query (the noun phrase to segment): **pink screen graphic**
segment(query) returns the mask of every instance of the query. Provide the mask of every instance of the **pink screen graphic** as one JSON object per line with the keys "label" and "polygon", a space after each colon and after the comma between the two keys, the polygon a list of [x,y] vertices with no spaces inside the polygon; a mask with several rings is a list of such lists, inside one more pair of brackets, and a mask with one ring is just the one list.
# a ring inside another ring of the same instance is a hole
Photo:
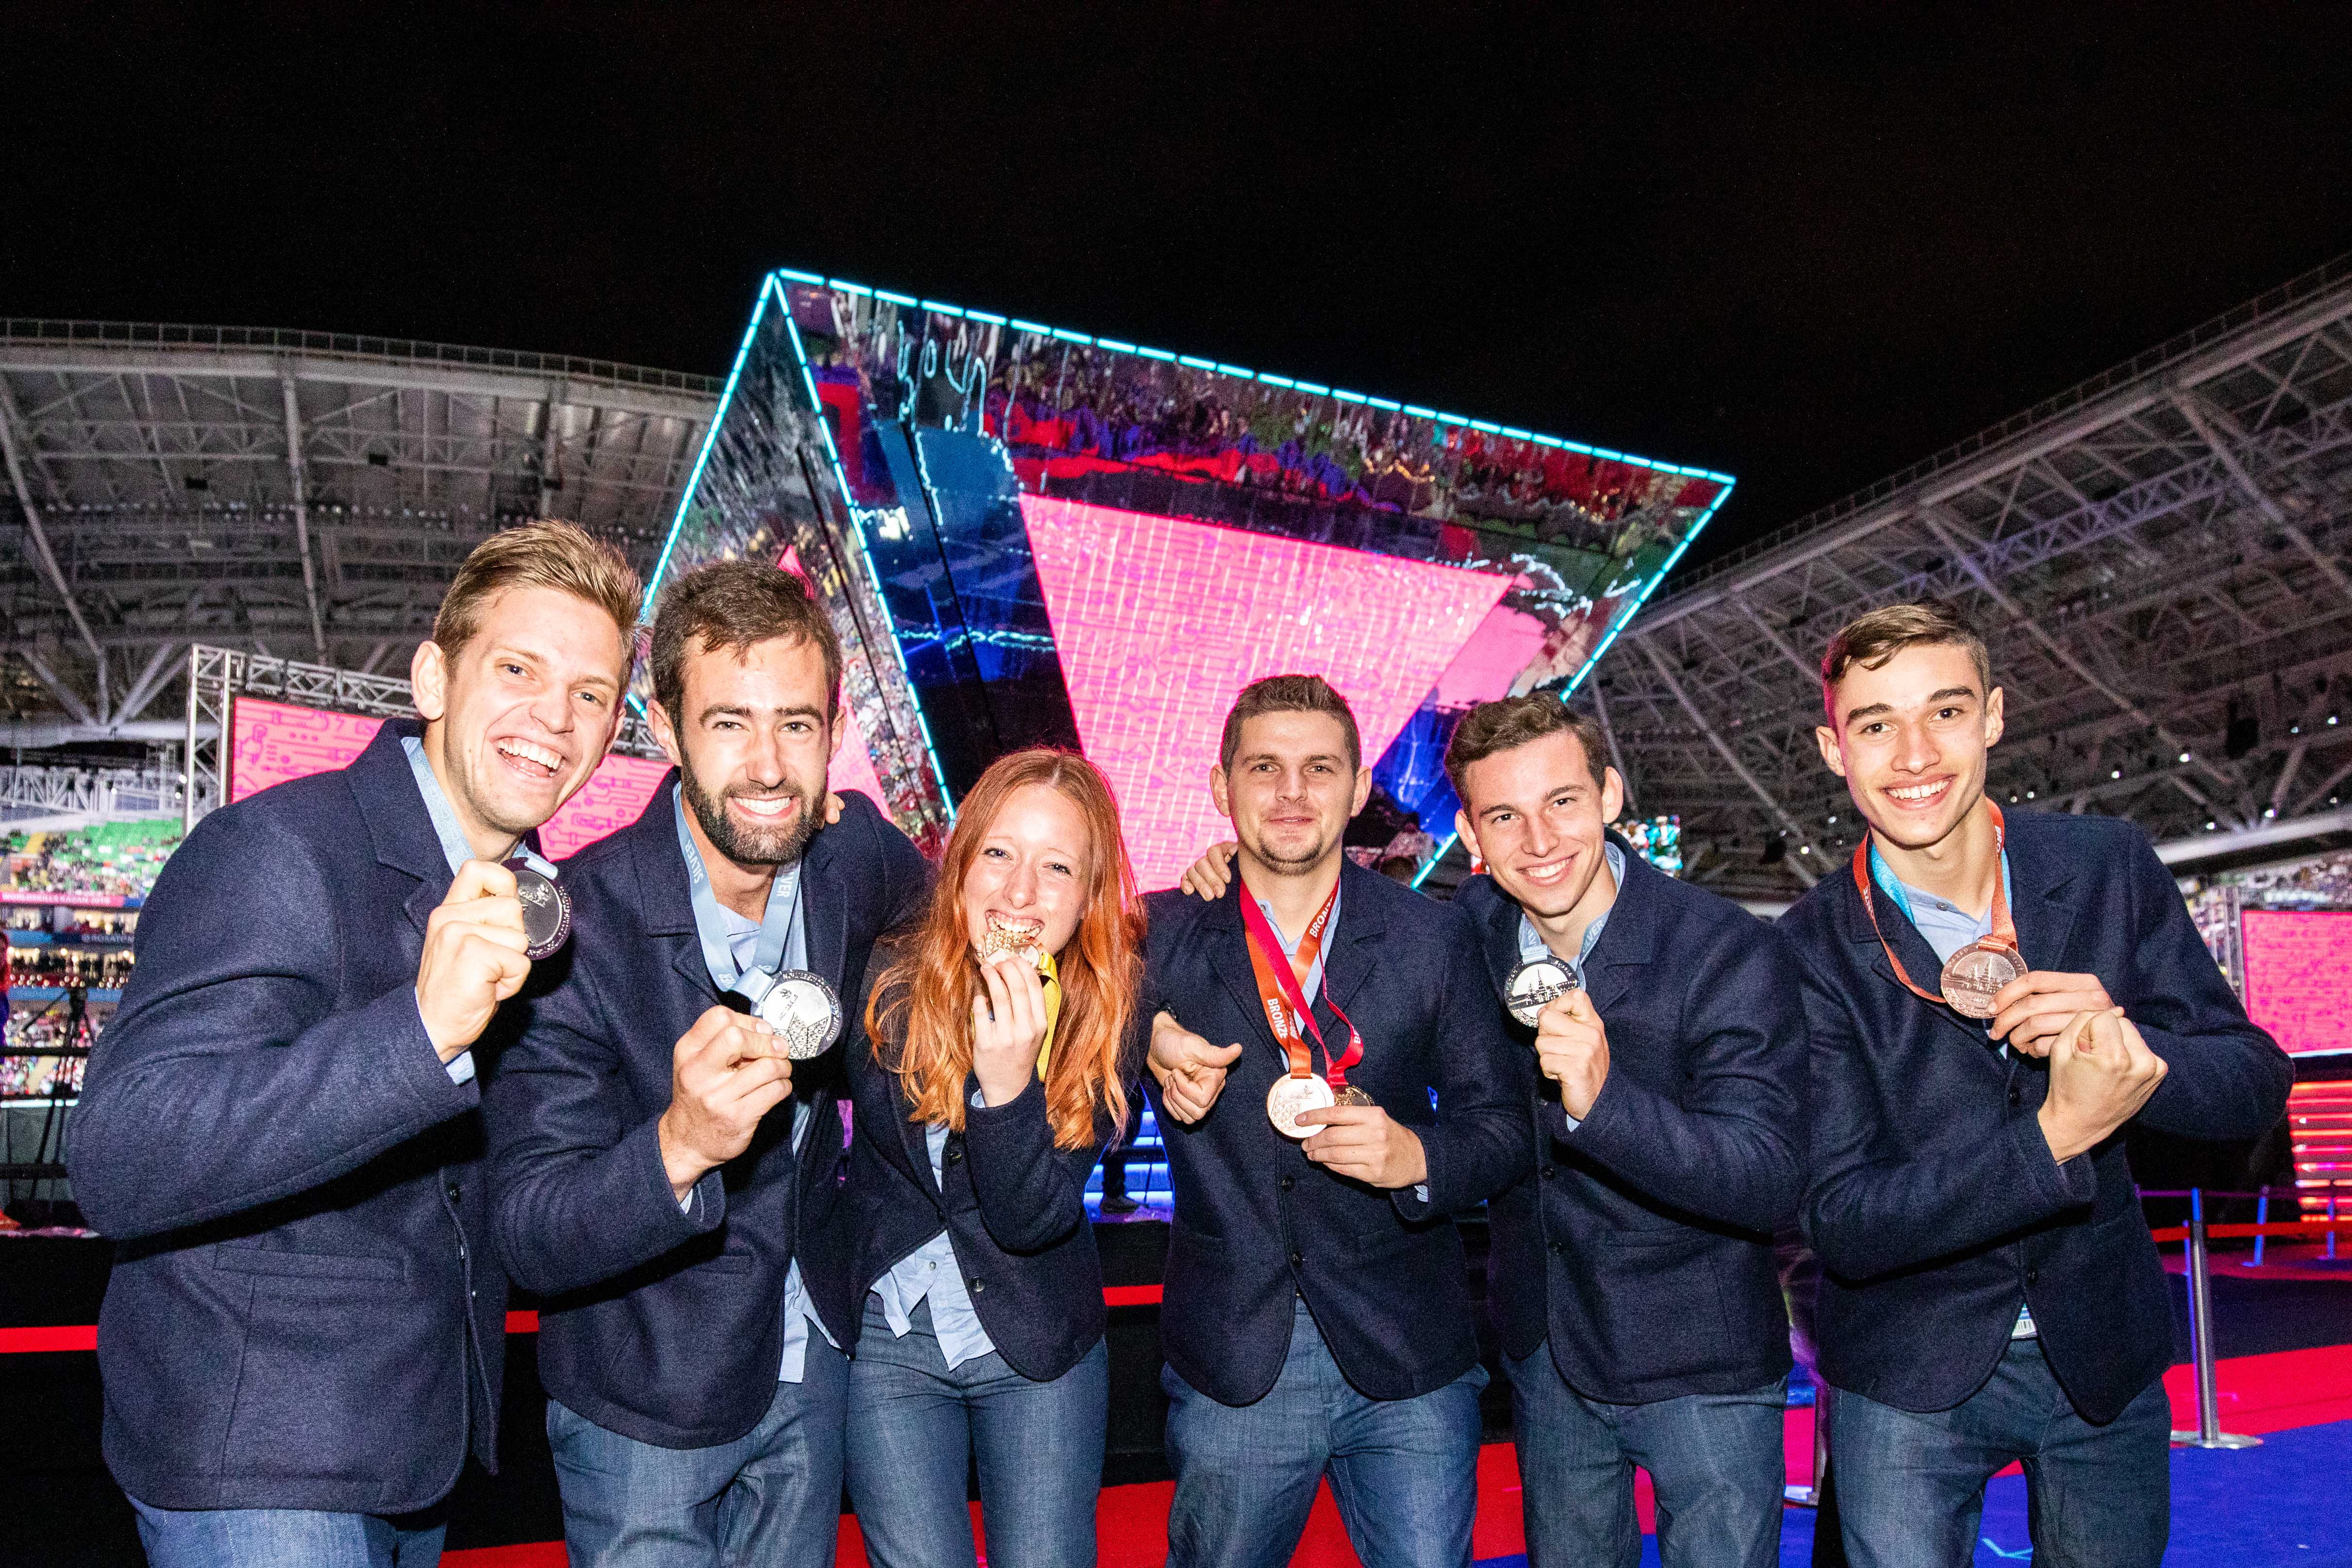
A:
{"label": "pink screen graphic", "polygon": [[2248,1015],[2291,1054],[2352,1049],[2352,911],[2247,910],[2241,916]]}
{"label": "pink screen graphic", "polygon": [[[233,704],[228,795],[232,803],[287,780],[346,766],[359,755],[382,726],[379,719],[328,711],[239,696]],[[608,755],[579,793],[540,831],[542,849],[559,861],[637,819],[667,769],[667,764],[640,758]]]}
{"label": "pink screen graphic", "polygon": [[1511,578],[1025,493],[1020,502],[1082,743],[1118,794],[1130,856],[1144,889],[1169,886],[1204,846],[1231,835],[1208,794],[1224,714],[1240,688],[1263,675],[1290,671],[1322,674],[1351,702],[1368,763],[1383,752],[1508,588]]}

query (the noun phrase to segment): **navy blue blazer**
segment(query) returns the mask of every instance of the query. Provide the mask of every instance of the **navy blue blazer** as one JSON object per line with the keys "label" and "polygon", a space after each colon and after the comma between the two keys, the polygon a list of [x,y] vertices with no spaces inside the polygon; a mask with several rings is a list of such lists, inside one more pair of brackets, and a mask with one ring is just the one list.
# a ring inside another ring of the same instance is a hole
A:
{"label": "navy blue blazer", "polygon": [[[2162,1271],[2136,1194],[2122,1135],[2059,1165],[2035,1121],[2047,1089],[2046,1062],[2000,1054],[1979,1025],[1915,996],[1896,980],[1845,865],[1837,865],[1780,922],[1800,959],[1812,1050],[1811,1168],[1801,1226],[1826,1267],[1816,1327],[1823,1371],[1834,1385],[1909,1411],[1948,1409],[1977,1389],[2003,1352],[2021,1301],[2030,1304],[2047,1360],[2078,1412],[2095,1424],[2111,1420],[2171,1362],[2171,1321]],[[2023,956],[2033,969],[2095,974],[2169,1070],[2137,1118],[2160,1132],[2207,1140],[2252,1140],[2278,1122],[2293,1078],[2292,1062],[2247,1016],[2200,940],[2173,881],[2137,826],[2116,819],[2009,810],[2006,814],[2011,908]],[[1879,903],[1884,932],[1912,977],[1930,984],[1941,963],[1900,910]]]}
{"label": "navy blue blazer", "polygon": [[[538,1369],[547,1393],[598,1425],[646,1443],[680,1449],[730,1442],[751,1430],[772,1405],[782,1351],[782,1297],[791,1264],[800,1255],[804,1286],[836,1342],[847,1344],[856,1319],[839,1270],[818,1266],[824,1250],[811,1244],[832,1223],[844,1133],[838,1106],[844,1051],[864,1048],[854,1017],[824,1057],[794,1065],[794,1093],[772,1112],[741,1156],[704,1175],[688,1213],[675,1198],[660,1156],[656,1123],[671,1101],[674,1044],[719,997],[701,949],[672,807],[673,770],[636,822],[567,861],[562,875],[573,900],[574,932],[559,984],[537,1002],[489,1092],[490,1182],[499,1247],[517,1283],[542,1296]],[[862,794],[845,794],[842,821],[815,833],[804,852],[802,886],[808,963],[845,998],[858,994],[875,937],[920,906],[929,876],[919,852]],[[796,1158],[791,1137],[795,1102],[810,1106],[807,1142]]]}
{"label": "navy blue blazer", "polygon": [[[1519,1044],[1513,1067],[1536,1125],[1536,1159],[1510,1189],[1490,1201],[1489,1301],[1506,1352],[1522,1358],[1547,1340],[1562,1379],[1588,1397],[1619,1405],[1755,1389],[1786,1374],[1790,1364],[1786,1316],[1770,1241],[1774,1227],[1793,1216],[1802,1184],[1806,1034],[1792,959],[1774,930],[1719,896],[1664,875],[1620,839],[1627,869],[1608,921],[1588,959],[1587,989],[1610,1039],[1610,1071],[1587,1117],[1570,1131],[1555,1085],[1538,1072],[1531,1031],[1504,1013],[1505,1026]],[[1455,894],[1478,928],[1497,1009],[1519,955],[1520,907],[1481,875]]]}
{"label": "navy blue blazer", "polygon": [[[916,1121],[900,1079],[863,1040],[846,1062],[856,1113],[845,1194],[853,1300],[860,1304],[878,1279],[946,1227],[978,1320],[1009,1366],[1028,1379],[1048,1381],[1071,1369],[1102,1337],[1106,1322],[1101,1268],[1083,1194],[1092,1166],[1118,1127],[1098,1114],[1094,1141],[1072,1151],[1056,1148],[1041,1084],[1000,1107],[966,1105],[964,1131],[949,1133],[942,1153],[943,1184],[932,1177],[924,1124]],[[895,1061],[903,1041],[886,1037],[881,1051]],[[877,949],[868,990],[890,960]],[[977,1078],[967,1078],[966,1100],[977,1089]]]}
{"label": "navy blue blazer", "polygon": [[1243,1044],[1220,1099],[1206,1117],[1188,1126],[1160,1111],[1175,1197],[1160,1328],[1166,1360],[1193,1387],[1229,1405],[1249,1405],[1272,1388],[1287,1352],[1297,1294],[1304,1293],[1342,1374],[1366,1396],[1392,1400],[1426,1394],[1468,1371],[1478,1360],[1465,1254],[1451,1216],[1507,1186],[1530,1163],[1532,1136],[1512,1046],[1483,975],[1475,934],[1465,914],[1349,863],[1316,1011],[1325,1039],[1346,1040],[1328,1004],[1336,999],[1364,1036],[1367,1056],[1348,1078],[1422,1139],[1428,1163],[1427,1203],[1331,1174],[1271,1126],[1264,1099],[1287,1066],[1264,1015],[1244,934],[1239,875],[1214,903],[1172,889],[1149,895],[1145,1019],[1161,1008],[1216,1045]]}
{"label": "navy blue blazer", "polygon": [[[400,1512],[432,1505],[455,1484],[468,1446],[494,1468],[507,1283],[488,1251],[476,1082],[453,1083],[425,1034],[414,990],[428,917],[446,895],[452,875],[399,741],[421,725],[389,721],[350,767],[284,784],[206,816],[166,865],[140,918],[133,978],[90,1058],[68,1161],[76,1196],[93,1225],[118,1242],[99,1328],[106,1460],[127,1492],[153,1507]],[[519,1008],[509,1003],[474,1052],[486,1073]]]}

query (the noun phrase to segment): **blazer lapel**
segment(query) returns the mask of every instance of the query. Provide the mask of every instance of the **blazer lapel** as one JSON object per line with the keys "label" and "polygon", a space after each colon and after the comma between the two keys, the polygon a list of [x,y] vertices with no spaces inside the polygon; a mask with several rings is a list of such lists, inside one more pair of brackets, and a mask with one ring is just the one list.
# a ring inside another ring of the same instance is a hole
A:
{"label": "blazer lapel", "polygon": [[2014,886],[2009,889],[2012,918],[2017,926],[2021,953],[2029,968],[2061,969],[2072,967],[2066,958],[2067,944],[2081,910],[2081,890],[2072,865],[2052,854],[2041,838],[2039,814],[2010,814],[2008,820],[2008,858]]}
{"label": "blazer lapel", "polygon": [[[1902,910],[1880,895],[1874,899],[1877,912],[1876,929],[1857,889],[1851,899],[1849,935],[1855,942],[1867,946],[1866,964],[1884,984],[1900,994],[1898,1003],[1919,1007],[1973,1046],[1987,1063],[1997,1066],[1997,1059],[1988,1048],[1989,1039],[1979,1024],[1962,1018],[1943,1004],[1929,1002],[1916,996],[1896,974],[1889,953],[1899,959],[1911,982],[1932,995],[1937,993],[1942,963]],[[1852,880],[1850,866],[1838,872],[1850,884]]]}
{"label": "blazer lapel", "polygon": [[373,837],[377,861],[416,879],[419,884],[404,901],[404,910],[420,937],[426,931],[431,914],[446,897],[453,877],[402,742],[407,737],[421,737],[423,726],[415,721],[391,721],[384,723],[347,771],[348,781]]}
{"label": "blazer lapel", "polygon": [[1342,892],[1337,931],[1328,933],[1336,940],[1327,943],[1323,987],[1333,1005],[1344,1010],[1373,972],[1376,946],[1385,933],[1385,921],[1381,909],[1363,884],[1363,879],[1376,876],[1343,860],[1341,878]]}
{"label": "blazer lapel", "polygon": [[1278,1048],[1260,995],[1247,944],[1239,900],[1248,896],[1237,873],[1224,895],[1204,915],[1203,922],[1210,938],[1206,944],[1209,964],[1230,991],[1243,1015],[1252,1021],[1256,1037],[1266,1045]]}
{"label": "blazer lapel", "polygon": [[1594,1007],[1605,1018],[1609,1008],[1621,1000],[1653,959],[1658,903],[1650,879],[1662,876],[1629,843],[1612,833],[1609,837],[1623,855],[1626,870],[1602,931],[1587,960],[1585,979],[1587,993]]}
{"label": "blazer lapel", "polygon": [[846,941],[845,919],[849,893],[833,857],[828,851],[822,833],[812,843],[803,864],[800,895],[806,960],[809,969],[825,979],[840,997],[848,995],[845,973]]}
{"label": "blazer lapel", "polygon": [[694,917],[690,886],[676,833],[670,788],[677,775],[674,770],[656,789],[638,822],[624,831],[632,836],[631,853],[638,891],[637,910],[644,932],[669,949],[672,968],[709,1004],[717,1004],[719,991],[708,970]]}

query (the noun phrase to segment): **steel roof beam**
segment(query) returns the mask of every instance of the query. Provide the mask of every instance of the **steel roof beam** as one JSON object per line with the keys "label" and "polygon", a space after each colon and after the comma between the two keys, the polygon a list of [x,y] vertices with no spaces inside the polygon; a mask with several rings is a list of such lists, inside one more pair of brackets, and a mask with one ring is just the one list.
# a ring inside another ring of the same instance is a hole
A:
{"label": "steel roof beam", "polygon": [[65,607],[94,657],[102,663],[105,654],[55,555],[25,473],[25,453],[20,443],[18,407],[5,377],[0,377],[0,456],[4,456],[10,478],[36,554],[65,604]]}
{"label": "steel roof beam", "polygon": [[1644,643],[1641,647],[1663,680],[1699,730],[1734,773],[1798,840],[1797,851],[1787,856],[1783,861],[1808,889],[1816,883],[1817,876],[1799,859],[1811,836],[1743,763],[1734,748],[1694,704],[1673,674],[1662,654],[1652,644]]}
{"label": "steel roof beam", "polygon": [[286,459],[292,486],[296,539],[315,649],[323,661],[327,645],[310,540],[308,479],[303,448],[303,433],[295,379],[290,371],[281,370],[280,380],[283,400]]}
{"label": "steel roof beam", "polygon": [[2320,552],[2314,542],[2271,494],[2255,481],[2230,445],[2221,440],[2213,425],[2228,416],[2208,409],[2193,393],[2184,390],[2175,394],[2172,402],[2243,493],[2283,534],[2294,544],[2345,599],[2352,602],[2352,580],[2336,563]]}

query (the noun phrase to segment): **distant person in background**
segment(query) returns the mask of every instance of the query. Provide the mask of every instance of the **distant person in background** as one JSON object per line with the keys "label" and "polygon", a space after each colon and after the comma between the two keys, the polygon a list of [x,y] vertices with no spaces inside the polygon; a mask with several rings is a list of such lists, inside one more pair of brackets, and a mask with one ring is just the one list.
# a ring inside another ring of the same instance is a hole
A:
{"label": "distant person in background", "polygon": [[511,857],[538,861],[533,831],[589,780],[617,729],[641,588],[620,555],[571,525],[549,522],[498,533],[467,557],[411,667],[419,722],[390,721],[350,767],[278,785],[207,815],[167,864],[142,911],[130,985],[91,1058],[69,1157],[75,1193],[91,1223],[119,1244],[100,1325],[106,1460],[130,1497],[153,1568],[428,1567],[440,1556],[440,1512],[468,1451],[495,1469],[508,1288],[491,1249],[476,1106],[491,1055],[510,1037],[531,966]]}
{"label": "distant person in background", "polygon": [[[543,1296],[538,1362],[572,1562],[605,1568],[754,1563],[825,1568],[835,1552],[842,1484],[842,1426],[853,1308],[837,1250],[824,1247],[837,1210],[843,1059],[856,1034],[841,999],[859,994],[876,938],[923,907],[929,873],[916,847],[861,794],[845,795],[839,822],[822,826],[830,762],[844,735],[838,636],[799,577],[740,560],[698,568],[666,589],[652,635],[653,732],[676,766],[635,822],[568,862],[577,930],[567,968],[509,1055],[488,1104],[497,1239],[518,1282]],[[753,1008],[794,994],[815,1004],[814,1015]],[[795,1043],[783,1028],[830,1023]]]}
{"label": "distant person in background", "polygon": [[977,1563],[966,1479],[976,1461],[989,1563],[1000,1568],[1091,1568],[1109,1404],[1102,1273],[1083,1194],[1097,1155],[1124,1123],[1139,1067],[1142,918],[1109,785],[1083,757],[1041,747],[992,763],[962,802],[927,917],[878,949],[865,1022],[871,1043],[847,1058],[856,1110],[845,1203],[855,1296],[863,1300],[847,1400],[847,1479],[868,1558],[878,1568],[952,1568]]}
{"label": "distant person in background", "polygon": [[1847,1556],[1857,1568],[1967,1564],[1972,1558],[1987,1480],[2011,1462],[2025,1469],[2035,1560],[2082,1568],[2156,1568],[2168,1529],[2168,1405],[2160,1377],[2172,1357],[2172,1322],[2164,1275],[2136,1194],[2123,1134],[2134,1122],[2184,1138],[2249,1141],[2282,1116],[2293,1066],[2245,1012],[2200,941],[2171,878],[2137,826],[2107,817],[2000,809],[1986,795],[1989,750],[2002,735],[2003,704],[1983,642],[1945,606],[1913,604],[1872,610],[1839,632],[1823,658],[1820,752],[1869,826],[1853,861],[1810,890],[1779,922],[1801,964],[1812,1050],[1811,1162],[1801,1226],[1824,1265],[1816,1324],[1822,1369],[1832,1386],[1833,1475]]}

